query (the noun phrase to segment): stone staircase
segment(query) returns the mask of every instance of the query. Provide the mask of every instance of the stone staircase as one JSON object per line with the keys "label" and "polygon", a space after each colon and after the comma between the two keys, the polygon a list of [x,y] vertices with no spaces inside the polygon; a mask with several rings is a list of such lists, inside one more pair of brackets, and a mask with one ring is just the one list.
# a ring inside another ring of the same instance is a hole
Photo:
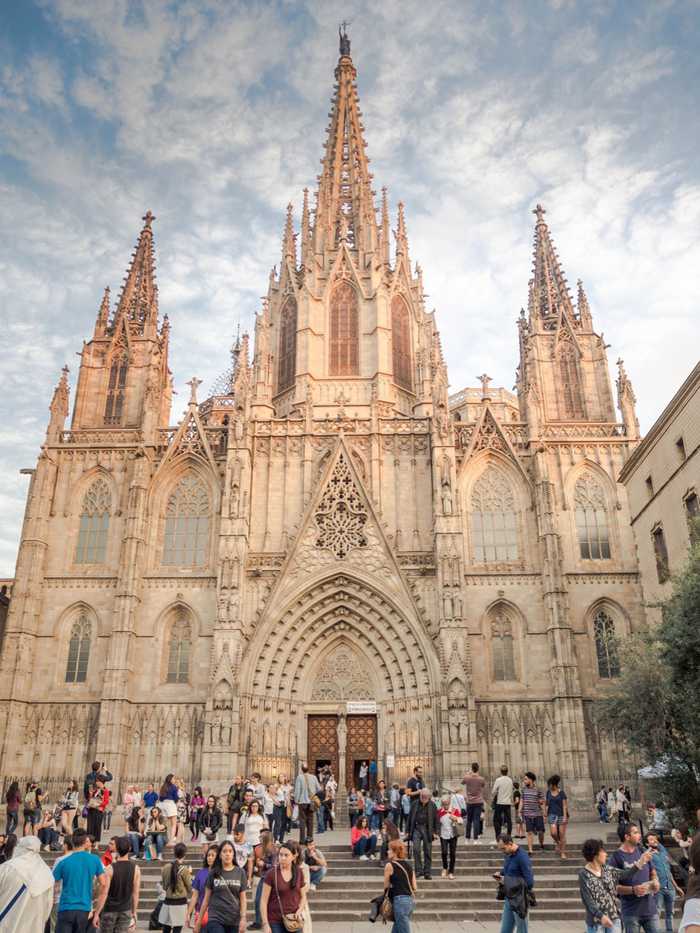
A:
{"label": "stone staircase", "polygon": [[[420,880],[414,916],[415,921],[495,921],[501,917],[502,903],[496,900],[496,883],[491,875],[502,867],[503,857],[493,845],[468,846],[461,839],[458,848],[454,882],[440,877],[441,865],[439,843],[433,845],[433,881]],[[316,841],[327,858],[329,871],[319,889],[309,894],[313,922],[347,922],[367,920],[370,898],[382,892],[382,867],[379,861],[359,861],[351,857],[349,847],[335,844],[324,846],[322,836]],[[571,860],[561,862],[550,845],[545,851],[537,851],[532,858],[537,905],[529,914],[534,921],[583,921],[584,914],[579,894],[577,875],[581,862],[573,850]],[[139,918],[141,927],[146,928],[148,916],[155,905],[162,863],[141,860],[142,884]],[[192,846],[186,860],[195,872],[201,865],[201,846]],[[47,863],[52,864],[56,857],[55,853],[43,853]],[[253,898],[249,896],[249,914],[252,921]]]}

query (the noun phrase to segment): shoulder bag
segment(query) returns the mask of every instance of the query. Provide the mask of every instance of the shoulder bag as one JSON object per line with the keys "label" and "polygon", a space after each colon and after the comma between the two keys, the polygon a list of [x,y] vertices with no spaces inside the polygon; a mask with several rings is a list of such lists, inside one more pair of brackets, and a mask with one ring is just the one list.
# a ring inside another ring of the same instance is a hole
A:
{"label": "shoulder bag", "polygon": [[310,789],[309,780],[309,776],[307,773],[305,776],[305,781],[307,792],[309,796],[312,807],[314,811],[318,810],[321,805],[321,800],[319,796],[315,793],[311,796]]}
{"label": "shoulder bag", "polygon": [[[389,889],[387,888],[384,893],[384,897],[380,909],[380,914],[385,924],[386,923],[394,920],[393,904],[389,894]],[[392,862],[392,868],[398,866],[404,874],[409,884],[409,888],[412,890],[410,877],[403,866],[398,862]]]}
{"label": "shoulder bag", "polygon": [[283,925],[286,931],[290,933],[303,930],[303,921],[299,920],[295,914],[285,914],[279,893],[278,884],[278,868],[274,869],[275,890],[279,905]]}

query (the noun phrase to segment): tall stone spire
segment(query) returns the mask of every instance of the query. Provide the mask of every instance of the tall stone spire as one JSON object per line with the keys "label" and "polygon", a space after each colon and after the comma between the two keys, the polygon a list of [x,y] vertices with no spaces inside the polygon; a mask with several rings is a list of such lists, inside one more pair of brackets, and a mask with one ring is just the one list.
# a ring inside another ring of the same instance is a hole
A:
{"label": "tall stone spire", "polygon": [[69,411],[69,385],[68,378],[69,370],[67,365],[62,368],[59,381],[54,391],[50,405],[50,418],[47,430],[47,440],[49,443],[58,441],[61,432],[64,429],[65,421]]}
{"label": "tall stone spire", "polygon": [[368,159],[365,153],[366,145],[355,80],[357,73],[350,55],[350,41],[343,26],[340,35],[340,57],[335,72],[336,83],[319,183],[314,231],[314,248],[317,253],[336,248],[341,234],[349,247],[369,252],[376,248],[378,235]]}
{"label": "tall stone spire", "polygon": [[304,268],[309,268],[311,259],[311,255],[313,247],[311,239],[311,228],[308,198],[309,193],[308,188],[304,188],[303,195],[303,203],[301,223],[301,263]]}
{"label": "tall stone spire", "polygon": [[154,335],[158,316],[158,293],[155,281],[155,265],[152,222],[156,218],[149,210],[143,218],[144,223],[122,290],[115,315],[115,323],[125,316],[134,332],[142,334],[151,329]]}
{"label": "tall stone spire", "polygon": [[284,232],[283,236],[282,259],[282,268],[285,263],[288,259],[296,269],[296,246],[294,230],[293,213],[293,206],[291,202],[287,206]]}
{"label": "tall stone spire", "polygon": [[630,380],[626,372],[623,361],[620,357],[617,361],[618,375],[616,382],[618,407],[622,416],[626,436],[634,441],[638,440],[640,435],[639,428],[639,422],[636,415],[636,397]]}
{"label": "tall stone spire", "polygon": [[105,335],[109,326],[110,308],[110,287],[106,286],[97,316],[95,326],[94,337],[101,337]]}
{"label": "tall stone spire", "polygon": [[592,330],[592,317],[588,300],[582,280],[578,278],[577,285],[577,313],[579,321],[584,330]]}
{"label": "tall stone spire", "polygon": [[550,323],[549,330],[555,327],[562,311],[566,312],[570,320],[574,320],[574,310],[566,279],[551,239],[550,231],[544,219],[545,210],[539,203],[533,212],[536,216],[533,257],[533,277],[530,283],[530,314],[531,320],[536,316],[541,324],[545,322]]}

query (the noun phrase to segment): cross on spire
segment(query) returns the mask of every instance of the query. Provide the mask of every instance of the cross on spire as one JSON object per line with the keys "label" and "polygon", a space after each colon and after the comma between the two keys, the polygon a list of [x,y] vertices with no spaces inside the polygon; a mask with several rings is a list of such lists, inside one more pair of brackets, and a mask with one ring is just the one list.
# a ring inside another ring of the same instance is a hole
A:
{"label": "cross on spire", "polygon": [[492,377],[484,373],[476,378],[481,382],[482,390],[482,398],[488,398],[488,388],[489,384],[492,380]]}

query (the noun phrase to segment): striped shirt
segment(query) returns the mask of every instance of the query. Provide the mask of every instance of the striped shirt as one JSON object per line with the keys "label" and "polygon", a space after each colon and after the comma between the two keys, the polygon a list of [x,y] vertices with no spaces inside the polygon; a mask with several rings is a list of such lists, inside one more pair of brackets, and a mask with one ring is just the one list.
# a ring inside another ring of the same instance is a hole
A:
{"label": "striped shirt", "polygon": [[542,792],[536,785],[527,787],[523,785],[521,789],[522,801],[522,813],[525,818],[533,818],[542,814],[541,805],[544,799]]}

